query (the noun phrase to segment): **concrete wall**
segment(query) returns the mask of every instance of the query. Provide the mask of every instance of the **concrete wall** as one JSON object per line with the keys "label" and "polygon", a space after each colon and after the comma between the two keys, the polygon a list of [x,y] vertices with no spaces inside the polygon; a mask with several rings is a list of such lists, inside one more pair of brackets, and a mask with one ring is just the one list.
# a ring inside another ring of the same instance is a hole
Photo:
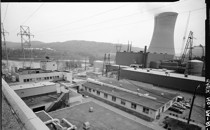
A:
{"label": "concrete wall", "polygon": [[[89,93],[95,95],[93,96],[97,96],[101,98],[116,104],[131,110],[139,113],[149,117],[155,119],[157,115],[157,111],[150,109],[149,108],[149,113],[147,114],[143,112],[143,106],[140,105],[135,103],[136,105],[136,109],[131,108],[131,102],[127,100],[116,97],[116,101],[112,101],[112,95],[106,94],[109,96],[106,98],[104,97],[104,93],[100,91],[99,90],[100,94],[99,96],[97,93],[98,89],[97,91],[96,89],[94,93],[92,88],[90,93],[88,86],[87,88],[86,86],[87,90],[85,88],[84,90]],[[123,105],[121,104],[121,100],[125,101],[125,105]]]}
{"label": "concrete wall", "polygon": [[43,62],[40,62],[40,65],[42,69],[47,70],[53,70],[51,71],[57,70],[57,65],[56,61],[47,61],[49,62],[45,61],[41,61]]}
{"label": "concrete wall", "polygon": [[81,94],[80,96],[70,97],[69,98],[68,104],[69,103],[70,104],[71,103],[78,102],[82,102],[83,97],[82,96]]}
{"label": "concrete wall", "polygon": [[152,53],[154,52],[159,53],[166,53],[170,54],[175,55],[174,42],[174,31],[177,15],[178,17],[178,13],[172,12],[163,12],[165,13],[161,13],[155,16],[154,27],[153,35],[152,38],[148,51]]}
{"label": "concrete wall", "polygon": [[24,124],[23,129],[28,130],[49,130],[49,128],[42,122],[40,118],[35,115],[35,114],[24,102],[9,86],[2,78],[2,91],[5,97],[11,106],[13,110],[16,114],[22,123]]}
{"label": "concrete wall", "polygon": [[56,92],[57,90],[56,91],[56,86],[54,85],[50,85],[46,86],[38,87],[23,89],[15,90],[16,93],[22,98],[31,96],[44,94],[47,93]]}
{"label": "concrete wall", "polygon": [[197,89],[197,93],[204,94],[205,90],[205,84],[204,82],[187,79],[184,79],[167,76],[158,75],[152,74],[148,72],[149,73],[134,72],[136,71],[123,70],[123,68],[120,72],[120,78],[123,78],[138,81],[152,84],[156,86],[168,88],[173,89],[180,90],[193,93],[196,86],[197,87],[200,83],[201,87]]}
{"label": "concrete wall", "polygon": [[143,62],[143,53],[138,52],[140,53],[132,52],[134,53],[130,52],[117,52],[116,55],[116,64],[119,65],[123,65],[130,66],[130,64],[142,64]]}
{"label": "concrete wall", "polygon": [[172,60],[174,56],[173,55],[165,54],[150,53],[149,53],[147,53],[146,66],[147,67],[151,66],[150,65],[150,62],[153,61],[167,60]]}
{"label": "concrete wall", "polygon": [[[61,79],[63,79],[63,72],[52,72],[50,73],[44,73],[32,74],[20,75],[18,76],[19,80],[19,82],[24,83],[24,79],[32,79],[32,80],[28,82],[34,82],[39,81],[37,82],[42,81],[51,81]],[[59,78],[50,79],[50,77],[54,77],[52,76],[59,76]],[[49,79],[45,79],[44,77],[49,77]],[[40,80],[37,78],[42,78]]]}

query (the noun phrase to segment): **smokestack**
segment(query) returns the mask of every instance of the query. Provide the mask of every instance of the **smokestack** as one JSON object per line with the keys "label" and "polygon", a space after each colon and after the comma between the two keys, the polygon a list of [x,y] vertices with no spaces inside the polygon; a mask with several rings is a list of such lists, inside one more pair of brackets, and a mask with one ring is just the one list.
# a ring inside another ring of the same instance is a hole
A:
{"label": "smokestack", "polygon": [[129,52],[129,40],[128,43],[127,52]]}
{"label": "smokestack", "polygon": [[163,12],[165,13],[161,13],[156,16],[155,15],[154,29],[153,36],[149,47],[148,52],[153,53],[153,52],[160,53],[165,53],[175,55],[174,42],[174,29],[178,13],[172,12]]}

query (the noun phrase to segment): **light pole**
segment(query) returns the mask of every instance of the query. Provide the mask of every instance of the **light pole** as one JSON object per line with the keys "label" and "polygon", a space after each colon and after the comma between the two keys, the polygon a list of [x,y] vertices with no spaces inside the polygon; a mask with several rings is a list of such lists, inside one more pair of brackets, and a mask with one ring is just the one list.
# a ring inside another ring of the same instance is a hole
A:
{"label": "light pole", "polygon": [[189,114],[187,123],[189,124],[192,110],[195,97],[196,91],[200,86],[199,84],[196,88],[195,88],[193,97],[191,105]]}

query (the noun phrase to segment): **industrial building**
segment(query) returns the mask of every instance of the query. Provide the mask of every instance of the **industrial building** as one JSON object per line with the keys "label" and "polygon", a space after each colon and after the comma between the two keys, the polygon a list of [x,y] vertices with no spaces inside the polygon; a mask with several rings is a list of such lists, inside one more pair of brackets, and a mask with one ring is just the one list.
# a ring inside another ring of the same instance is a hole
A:
{"label": "industrial building", "polygon": [[201,77],[190,75],[187,77],[184,76],[186,75],[176,73],[172,73],[161,70],[163,71],[161,71],[149,69],[136,69],[132,68],[128,67],[130,68],[124,68],[120,70],[120,79],[128,79],[143,82],[152,84],[159,87],[163,87],[173,89],[184,91],[188,92],[193,93],[195,88],[199,85],[200,85],[196,92],[200,94],[204,94],[205,90],[205,77]]}
{"label": "industrial building", "polygon": [[55,61],[49,60],[45,60],[40,62],[41,66],[41,68],[20,68],[19,70],[15,69],[16,70],[13,74],[12,76],[12,80],[13,84],[16,83],[24,83],[33,82],[48,81],[65,80],[67,80],[71,82],[72,84],[72,73],[67,71],[57,71],[57,65]]}
{"label": "industrial building", "polygon": [[115,83],[111,84],[105,83],[91,79],[88,79],[86,83],[83,84],[84,89],[86,93],[87,93],[91,96],[98,98],[102,100],[105,100],[106,103],[111,103],[115,106],[119,106],[123,110],[129,111],[135,115],[142,118],[143,119],[150,121],[154,120],[158,118],[162,112],[164,112],[175,102],[178,95],[176,94],[164,93],[164,97],[162,92],[159,92],[159,95],[143,91],[136,92],[125,89],[122,87],[120,87],[124,85],[132,85],[130,84],[122,84],[118,87]]}
{"label": "industrial building", "polygon": [[77,91],[70,88],[68,88],[64,85],[57,83],[50,82],[44,81],[46,82],[30,83],[21,84],[10,86],[25,103],[34,111],[44,110],[47,111],[52,111],[69,105],[73,103],[78,103],[82,102],[82,95],[81,95],[76,92]]}

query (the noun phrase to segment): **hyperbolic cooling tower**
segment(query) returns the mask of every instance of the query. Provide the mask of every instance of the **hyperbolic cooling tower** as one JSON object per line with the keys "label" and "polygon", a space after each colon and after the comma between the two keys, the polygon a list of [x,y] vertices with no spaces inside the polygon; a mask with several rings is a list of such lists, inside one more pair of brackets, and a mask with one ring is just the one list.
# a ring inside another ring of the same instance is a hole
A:
{"label": "hyperbolic cooling tower", "polygon": [[174,44],[174,29],[176,20],[178,13],[172,12],[163,12],[165,13],[161,13],[156,16],[155,15],[154,30],[153,35],[148,51],[151,53],[155,52],[158,53],[165,53],[175,55]]}

